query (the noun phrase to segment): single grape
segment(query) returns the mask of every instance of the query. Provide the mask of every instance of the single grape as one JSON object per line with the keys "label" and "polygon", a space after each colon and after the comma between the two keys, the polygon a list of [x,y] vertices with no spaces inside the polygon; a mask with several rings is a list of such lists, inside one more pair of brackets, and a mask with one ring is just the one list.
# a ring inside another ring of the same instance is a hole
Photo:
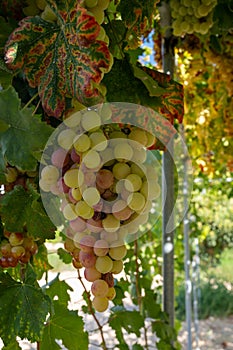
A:
{"label": "single grape", "polygon": [[92,149],[86,152],[85,153],[83,158],[83,162],[87,168],[92,169],[94,169],[100,166],[101,162],[101,160],[100,156],[98,152]]}
{"label": "single grape", "polygon": [[93,236],[89,235],[84,235],[86,236],[82,237],[79,243],[80,249],[85,252],[93,252],[93,248],[96,241],[96,240]]}
{"label": "single grape", "polygon": [[41,14],[41,18],[47,21],[52,22],[56,22],[57,18],[56,14],[53,12],[49,5],[46,5],[46,6],[44,10]]}
{"label": "single grape", "polygon": [[105,274],[111,271],[113,266],[113,262],[111,258],[108,256],[100,256],[96,258],[95,268],[100,272],[100,273]]}
{"label": "single grape", "polygon": [[83,184],[79,182],[80,172],[80,170],[76,168],[71,169],[67,170],[63,177],[64,181],[64,182],[68,187],[72,188],[76,188],[81,186]]}
{"label": "single grape", "polygon": [[106,296],[108,300],[113,300],[116,296],[116,291],[114,287],[110,287],[108,290],[108,292]]}
{"label": "single grape", "polygon": [[121,260],[114,260],[113,262],[113,266],[111,270],[112,273],[114,274],[118,274],[122,272],[124,265],[123,266],[123,261]]}
{"label": "single grape", "polygon": [[74,244],[73,240],[67,237],[66,238],[64,244],[64,248],[70,253],[72,253],[76,248]]}
{"label": "single grape", "polygon": [[93,131],[97,129],[101,126],[101,119],[98,113],[92,110],[85,112],[82,116],[81,123],[84,130],[89,131]]}
{"label": "single grape", "polygon": [[51,159],[52,165],[60,169],[67,165],[69,162],[69,158],[66,151],[62,148],[57,148],[52,154]]}
{"label": "single grape", "polygon": [[24,235],[22,233],[18,232],[12,232],[9,237],[9,242],[11,245],[12,246],[18,246],[23,244],[24,239]]}
{"label": "single grape", "polygon": [[101,278],[101,273],[98,271],[97,271],[95,267],[91,267],[89,268],[85,268],[84,272],[84,276],[86,280],[90,282],[94,282],[96,280]]}
{"label": "single grape", "polygon": [[140,163],[144,163],[146,160],[147,156],[146,149],[144,148],[139,148],[141,149],[136,148],[133,152],[133,156],[131,157],[131,161],[132,161],[137,164]]}
{"label": "single grape", "polygon": [[100,200],[100,194],[96,187],[89,187],[83,191],[82,196],[85,202],[91,207],[92,207],[97,204]]}
{"label": "single grape", "polygon": [[96,256],[104,256],[108,254],[109,249],[109,245],[107,241],[102,239],[98,240],[97,240],[94,245],[94,252]]}
{"label": "single grape", "polygon": [[129,165],[125,163],[123,163],[119,162],[121,163],[116,163],[113,167],[112,172],[114,176],[117,180],[123,179],[129,175],[131,171],[131,169]]}
{"label": "single grape", "polygon": [[70,220],[75,220],[77,217],[76,209],[74,205],[75,204],[69,203],[68,204],[67,203],[63,209],[63,214],[65,218],[65,219]]}
{"label": "single grape", "polygon": [[80,134],[82,135],[78,135],[74,140],[74,149],[79,153],[81,153],[87,151],[91,146],[91,141],[87,134]]}
{"label": "single grape", "polygon": [[107,217],[104,219],[102,221],[103,229],[104,227],[105,231],[110,232],[114,232],[118,230],[120,226],[120,221],[117,219],[111,214],[107,214]]}
{"label": "single grape", "polygon": [[97,262],[96,256],[93,253],[80,251],[79,256],[79,260],[83,266],[84,267],[88,268],[90,267],[94,267]]}
{"label": "single grape", "polygon": [[102,279],[98,279],[93,282],[91,287],[91,291],[94,296],[105,297],[107,295],[108,291],[109,288],[107,283],[103,280]]}
{"label": "single grape", "polygon": [[73,258],[72,261],[73,266],[77,269],[81,269],[83,266],[81,262],[80,261]]}
{"label": "single grape", "polygon": [[102,274],[102,279],[107,282],[107,283],[110,288],[114,286],[114,280],[113,276],[111,272],[109,272],[105,274]]}
{"label": "single grape", "polygon": [[155,144],[156,140],[155,136],[151,133],[147,131],[146,130],[147,142],[145,146],[148,148],[149,148],[151,147]]}
{"label": "single grape", "polygon": [[139,128],[136,127],[132,129],[132,130],[128,136],[129,139],[133,141],[135,141],[134,146],[135,147],[139,147],[148,145],[147,144],[147,136],[145,131]]}
{"label": "single grape", "polygon": [[123,243],[119,241],[114,241],[116,242],[111,243],[109,251],[109,256],[114,260],[121,260],[126,256],[127,252],[126,246],[121,244]]}
{"label": "single grape", "polygon": [[41,172],[41,177],[43,181],[49,185],[54,184],[58,181],[59,175],[59,170],[54,166],[52,165],[48,165],[44,167]]}
{"label": "single grape", "polygon": [[16,180],[18,176],[18,172],[16,168],[12,167],[7,167],[6,170],[5,176],[6,180],[8,183],[12,183],[16,181],[14,180]]}
{"label": "single grape", "polygon": [[108,143],[107,139],[103,132],[97,131],[99,132],[95,132],[91,133],[89,137],[91,142],[91,147],[95,149],[97,151],[102,151],[107,148]]}
{"label": "single grape", "polygon": [[70,115],[71,116],[66,117],[63,121],[64,124],[70,128],[76,128],[74,127],[79,126],[81,121],[82,115],[80,111],[76,112],[75,112]]}
{"label": "single grape", "polygon": [[113,205],[112,209],[112,213],[115,217],[116,218],[121,221],[122,220],[128,220],[132,213],[132,210],[128,207],[126,202],[123,200],[117,200]]}
{"label": "single grape", "polygon": [[91,8],[96,6],[98,2],[98,0],[85,0],[85,6]]}
{"label": "single grape", "polygon": [[145,198],[142,194],[138,192],[135,192],[130,194],[127,200],[128,206],[133,210],[138,212],[138,211],[142,210],[145,204],[146,203]]}
{"label": "single grape", "polygon": [[111,233],[104,230],[103,230],[100,235],[100,238],[103,240],[108,241],[106,242],[110,243],[118,239],[118,235],[117,232],[111,232]]}
{"label": "single grape", "polygon": [[69,224],[71,228],[74,232],[84,232],[82,231],[86,230],[86,224],[85,220],[81,219],[83,218],[78,217],[74,220],[71,220]]}
{"label": "single grape", "polygon": [[130,160],[131,160],[134,154],[134,151],[132,147],[127,143],[119,143],[119,140],[118,143],[114,148],[114,154],[115,158],[119,160],[119,161]]}
{"label": "single grape", "polygon": [[59,146],[66,150],[69,150],[73,144],[73,142],[74,138],[75,140],[76,134],[73,130],[69,129],[64,129],[66,130],[61,131],[58,136],[57,141]]}
{"label": "single grape", "polygon": [[103,189],[108,189],[114,182],[114,176],[112,172],[110,170],[106,169],[103,169],[99,170],[96,176],[96,181],[97,185]]}
{"label": "single grape", "polygon": [[97,233],[101,232],[103,229],[102,224],[102,220],[94,220],[92,217],[90,220],[89,218],[86,222],[87,229],[91,231],[89,232]]}
{"label": "single grape", "polygon": [[75,206],[75,211],[77,215],[84,219],[91,219],[94,214],[94,209],[89,206],[86,202],[82,201],[79,201]]}
{"label": "single grape", "polygon": [[111,0],[98,0],[98,1],[97,5],[100,9],[105,10],[108,8],[110,1]]}
{"label": "single grape", "polygon": [[140,190],[142,184],[142,180],[140,176],[136,174],[130,174],[126,177],[124,185],[127,191],[131,192],[135,192]]}
{"label": "single grape", "polygon": [[24,247],[20,245],[18,246],[13,246],[11,249],[11,253],[12,257],[17,258],[15,259],[20,259],[24,254],[25,256],[25,252],[26,252]]}
{"label": "single grape", "polygon": [[10,243],[7,241],[5,240],[1,242],[0,250],[1,254],[5,257],[9,257],[11,254],[11,248],[12,248]]}
{"label": "single grape", "polygon": [[146,167],[142,164],[140,164],[140,166],[134,163],[133,162],[130,166],[131,173],[134,174],[138,175],[141,179],[142,178],[145,176],[146,172]]}
{"label": "single grape", "polygon": [[93,15],[94,16],[96,21],[97,21],[97,23],[101,25],[103,23],[104,19],[104,12],[100,7],[99,9],[98,5],[96,6],[91,8],[90,11]]}
{"label": "single grape", "polygon": [[40,10],[44,10],[46,6],[46,0],[36,0],[36,5]]}
{"label": "single grape", "polygon": [[94,297],[93,302],[92,300],[92,304],[96,311],[101,312],[103,312],[107,310],[108,306],[108,299],[105,297]]}

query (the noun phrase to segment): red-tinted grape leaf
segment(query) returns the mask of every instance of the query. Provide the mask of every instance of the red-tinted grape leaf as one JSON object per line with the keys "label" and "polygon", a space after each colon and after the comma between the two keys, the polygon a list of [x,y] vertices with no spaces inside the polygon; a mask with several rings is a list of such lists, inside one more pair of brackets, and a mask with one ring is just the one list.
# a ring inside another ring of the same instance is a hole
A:
{"label": "red-tinted grape leaf", "polygon": [[54,238],[55,226],[54,226],[44,210],[42,204],[38,201],[39,195],[34,189],[30,188],[26,191],[23,187],[18,185],[14,187],[12,191],[7,193],[2,197],[0,202],[1,204],[0,213],[6,229],[12,232],[23,232],[26,225],[29,236],[36,238],[47,239]]}
{"label": "red-tinted grape leaf", "polygon": [[9,164],[13,166],[16,166],[21,169],[31,171],[36,170],[37,164],[37,160],[34,156],[34,152],[42,152],[47,141],[53,130],[52,127],[48,126],[45,122],[41,122],[38,116],[32,116],[33,110],[28,108],[22,109],[20,107],[20,100],[16,92],[12,87],[10,87],[6,90],[0,91],[0,122],[7,124],[8,128],[0,131],[0,150],[2,155]]}
{"label": "red-tinted grape leaf", "polygon": [[33,283],[33,285],[27,281],[22,283],[16,281],[7,273],[0,272],[0,277],[0,335],[6,345],[11,343],[18,336],[22,338],[26,338],[31,341],[39,341],[41,338],[45,320],[48,314],[51,310],[51,302],[49,297],[43,293],[41,289],[37,285]]}
{"label": "red-tinted grape leaf", "polygon": [[58,18],[57,23],[53,23],[43,20],[40,16],[32,17],[28,17],[22,20],[19,27],[12,33],[6,46],[6,60],[8,67],[14,70],[23,69],[23,70],[31,87],[38,87],[38,91],[41,98],[43,107],[47,114],[56,117],[60,117],[65,108],[65,97],[76,97],[79,101],[85,105],[90,105],[101,101],[101,97],[97,85],[101,82],[103,75],[109,68],[110,62],[110,53],[106,43],[102,41],[96,40],[100,30],[100,26],[92,15],[88,14],[86,9],[80,7],[79,2],[72,0],[61,1],[57,4],[52,0],[48,0],[49,4]]}

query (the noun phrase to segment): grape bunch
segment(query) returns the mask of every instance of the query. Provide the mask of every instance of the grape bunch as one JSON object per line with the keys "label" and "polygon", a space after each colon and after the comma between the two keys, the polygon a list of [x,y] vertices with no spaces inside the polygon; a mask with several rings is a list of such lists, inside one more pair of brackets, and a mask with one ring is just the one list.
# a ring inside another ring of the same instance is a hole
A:
{"label": "grape bunch", "polygon": [[213,25],[213,10],[217,3],[217,0],[171,0],[170,3],[171,9],[171,13],[173,20],[172,26],[173,28],[173,32],[175,36],[182,36],[188,34],[198,33],[203,35],[206,34]]}
{"label": "grape bunch", "polygon": [[[39,185],[42,191],[42,197],[52,193],[59,201],[59,209],[66,224],[66,234],[65,249],[72,255],[74,268],[80,269],[84,267],[84,277],[92,283],[91,291],[94,297],[93,306],[97,311],[102,312],[108,308],[108,301],[113,299],[115,295],[113,275],[121,272],[123,268],[123,260],[127,252],[126,246],[127,236],[133,238],[138,232],[140,226],[148,222],[149,214],[152,207],[152,201],[160,197],[160,187],[158,183],[158,176],[153,164],[147,162],[147,149],[156,143],[155,137],[150,133],[136,126],[106,122],[111,116],[112,111],[107,103],[94,109],[89,109],[75,113],[65,120],[55,134],[53,142],[49,142],[44,154],[44,160],[47,160],[47,164],[42,166]],[[50,216],[54,214],[55,210],[51,209]]]}
{"label": "grape bunch", "polygon": [[11,232],[5,231],[4,234],[5,239],[1,242],[0,247],[0,266],[3,268],[16,267],[18,263],[22,264],[26,264],[30,261],[31,257],[37,253],[38,249],[37,243],[33,239],[33,238],[28,236],[24,233],[18,232]]}

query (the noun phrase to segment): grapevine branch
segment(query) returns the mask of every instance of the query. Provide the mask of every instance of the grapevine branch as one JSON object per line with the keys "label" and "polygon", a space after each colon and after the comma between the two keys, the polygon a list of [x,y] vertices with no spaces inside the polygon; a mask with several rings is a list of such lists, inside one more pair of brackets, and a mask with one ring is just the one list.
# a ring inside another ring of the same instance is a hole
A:
{"label": "grapevine branch", "polygon": [[103,350],[107,350],[107,348],[105,340],[103,331],[103,327],[100,323],[97,317],[96,316],[92,306],[92,303],[90,297],[90,293],[87,289],[84,283],[83,282],[82,277],[81,277],[79,269],[78,270],[78,278],[83,287],[87,297],[88,301],[88,308],[96,323],[98,327],[98,329],[100,333],[102,341],[102,348]]}

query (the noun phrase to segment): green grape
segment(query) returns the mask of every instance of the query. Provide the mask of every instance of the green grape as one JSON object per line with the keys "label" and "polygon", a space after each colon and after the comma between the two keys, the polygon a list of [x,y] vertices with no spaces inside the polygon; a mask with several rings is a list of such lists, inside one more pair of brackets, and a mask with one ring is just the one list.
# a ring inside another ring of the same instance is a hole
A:
{"label": "green grape", "polygon": [[98,2],[98,0],[85,0],[85,6],[91,8],[96,6]]}
{"label": "green grape", "polygon": [[112,147],[116,146],[117,145],[122,142],[124,141],[121,139],[125,139],[124,145],[125,144],[127,143],[126,139],[127,141],[127,135],[121,131],[114,131],[109,134],[110,141],[111,139],[110,143]]}
{"label": "green grape", "polygon": [[146,132],[147,140],[146,146],[147,148],[151,147],[155,144],[156,140],[155,136],[151,133],[150,132]]}
{"label": "green grape", "polygon": [[122,272],[124,266],[123,265],[123,261],[121,260],[114,260],[113,262],[113,266],[111,270],[112,273],[114,274],[118,274]]}
{"label": "green grape", "polygon": [[212,5],[207,6],[202,4],[203,5],[200,5],[197,9],[198,14],[200,18],[203,17],[207,16],[212,9]]}
{"label": "green grape", "polygon": [[154,166],[152,165],[147,165],[146,170],[146,176],[149,181],[150,179],[154,181],[157,181],[158,179],[158,175],[156,170]]}
{"label": "green grape", "polygon": [[95,149],[97,151],[101,151],[105,150],[108,144],[107,138],[106,137],[103,132],[97,131],[99,132],[94,132],[89,135],[89,137],[91,141],[91,147]]}
{"label": "green grape", "polygon": [[97,204],[100,200],[100,194],[96,187],[88,187],[87,190],[86,188],[82,194],[82,196],[85,202],[91,207],[92,207]]}
{"label": "green grape", "polygon": [[187,8],[184,6],[180,6],[178,11],[180,16],[185,17],[187,14]]}
{"label": "green grape", "polygon": [[85,134],[81,134],[83,135],[80,135],[74,139],[74,146],[75,150],[79,153],[79,152],[83,152],[87,151],[90,147],[91,145],[91,141],[89,137]]}
{"label": "green grape", "polygon": [[183,0],[184,7],[185,6],[189,8],[192,4],[192,0]]}
{"label": "green grape", "polygon": [[118,236],[117,232],[108,232],[104,230],[103,230],[100,235],[100,238],[103,240],[108,241],[106,242],[110,243],[114,241],[117,240]]}
{"label": "green grape", "polygon": [[101,25],[104,21],[104,11],[100,8],[98,6],[98,5],[90,9],[90,11],[95,18],[95,19],[97,22],[97,23]]}
{"label": "green grape", "polygon": [[[143,146],[146,146],[148,140],[147,137],[146,132],[144,130],[137,128],[136,128],[132,129],[132,130],[128,136],[129,139],[134,141],[138,143]],[[134,145],[137,146],[137,144]]]}
{"label": "green grape", "polygon": [[72,188],[71,193],[72,197],[77,201],[80,201],[82,199],[82,195],[80,189],[78,188]]}
{"label": "green grape", "polygon": [[96,260],[95,267],[100,273],[105,274],[111,271],[113,267],[113,263],[112,259],[108,256],[98,256]]}
{"label": "green grape", "polygon": [[131,171],[131,169],[129,165],[125,163],[117,163],[113,166],[112,171],[112,172],[114,176],[117,180],[123,179],[129,175]]}
{"label": "green grape", "polygon": [[104,103],[101,107],[99,111],[99,112],[101,116],[102,121],[105,122],[109,120],[110,122],[111,120],[112,112],[111,105],[107,103]]}
{"label": "green grape", "polygon": [[73,130],[69,129],[67,129],[60,132],[57,139],[58,145],[65,149],[65,150],[69,150],[73,144],[73,141],[76,136],[76,134]]}
{"label": "green grape", "polygon": [[102,41],[106,41],[104,40],[106,36],[106,34],[105,30],[101,25],[100,27],[100,31],[96,39]]}
{"label": "green grape", "polygon": [[55,22],[57,21],[57,17],[56,15],[50,7],[51,6],[47,5],[46,6],[44,10],[41,15],[41,18],[47,21],[51,22]]}
{"label": "green grape", "polygon": [[110,232],[114,232],[118,230],[120,226],[120,221],[117,219],[111,214],[107,214],[107,217],[104,219],[102,221],[103,229],[104,227],[105,231]]}
{"label": "green grape", "polygon": [[94,252],[96,256],[104,256],[108,254],[109,248],[109,244],[106,240],[102,239],[98,240],[97,240],[94,245]]}
{"label": "green grape", "polygon": [[180,28],[183,33],[187,33],[187,32],[190,28],[190,24],[188,22],[184,21],[181,23],[181,24]]}
{"label": "green grape", "polygon": [[25,255],[26,252],[24,247],[20,245],[16,246],[13,246],[11,249],[11,254],[14,258],[19,259],[24,255]]}
{"label": "green grape", "polygon": [[57,183],[59,176],[59,170],[54,166],[52,165],[48,165],[44,167],[41,172],[41,179],[46,183],[49,185],[51,185]]}
{"label": "green grape", "polygon": [[118,143],[114,148],[114,154],[115,158],[119,160],[119,161],[130,160],[131,160],[134,154],[134,150],[133,149],[129,144],[122,142],[120,143]]}
{"label": "green grape", "polygon": [[194,15],[194,11],[192,7],[189,7],[187,10],[188,15],[194,16],[192,15]]}
{"label": "green grape", "polygon": [[84,276],[86,280],[90,282],[94,282],[96,280],[101,278],[101,273],[98,271],[97,271],[95,267],[91,267],[89,268],[85,268],[84,272]]}
{"label": "green grape", "polygon": [[109,256],[114,260],[121,260],[125,257],[127,253],[127,249],[126,249],[125,245],[122,245],[122,242],[118,241],[114,242],[110,245],[109,253]]}
{"label": "green grape", "polygon": [[110,1],[111,0],[98,0],[98,1],[97,5],[100,9],[105,10],[108,8]]}
{"label": "green grape", "polygon": [[71,128],[73,128],[80,125],[81,120],[82,116],[81,112],[79,111],[74,113],[73,113],[63,121],[65,125]]}
{"label": "green grape", "polygon": [[140,166],[134,163],[133,162],[130,166],[131,170],[131,173],[134,174],[138,175],[141,179],[142,178],[145,176],[146,172],[146,167],[144,165],[140,165]]}
{"label": "green grape", "polygon": [[89,110],[82,115],[81,124],[84,129],[84,130],[89,131],[94,131],[100,127],[101,125],[101,119],[98,113],[92,110]]}
{"label": "green grape", "polygon": [[101,151],[101,155],[102,163],[106,165],[104,166],[110,166],[114,164],[115,162],[114,156],[113,149],[109,147],[108,147],[103,151]]}
{"label": "green grape", "polygon": [[76,188],[81,186],[82,184],[80,180],[81,180],[81,171],[79,169],[75,168],[74,168],[66,171],[63,178],[66,185],[71,188]]}
{"label": "green grape", "polygon": [[95,310],[99,312],[103,312],[107,310],[108,306],[108,299],[105,297],[94,297],[93,302],[92,300],[92,304]]}
{"label": "green grape", "polygon": [[94,214],[94,209],[89,206],[86,202],[82,201],[78,202],[77,202],[75,206],[75,211],[77,215],[84,219],[91,219]]}
{"label": "green grape", "polygon": [[65,218],[65,219],[69,220],[73,220],[77,218],[77,214],[76,213],[74,204],[70,203],[68,203],[63,209],[63,214]]}
{"label": "green grape", "polygon": [[139,163],[144,163],[146,161],[147,155],[146,150],[145,148],[142,148],[138,149],[134,149],[132,159],[131,157],[131,161],[138,164]]}
{"label": "green grape", "polygon": [[94,169],[100,166],[101,162],[101,160],[100,156],[98,152],[92,149],[84,153],[83,162],[86,166],[86,167],[90,169]]}
{"label": "green grape", "polygon": [[116,291],[114,287],[110,287],[108,290],[108,292],[106,296],[108,300],[113,300],[116,296]]}
{"label": "green grape", "polygon": [[145,204],[145,198],[142,194],[138,192],[134,192],[129,195],[127,202],[129,207],[133,210],[138,212],[138,211],[142,210]]}
{"label": "green grape", "polygon": [[74,238],[73,236],[73,240],[75,247],[77,247],[80,251],[80,243],[81,239],[87,235],[87,234],[86,230],[85,232],[79,232],[75,233]]}
{"label": "green grape", "polygon": [[91,291],[94,296],[103,297],[105,297],[107,295],[109,287],[108,286],[107,282],[101,279],[98,279],[93,282],[91,287]]}
{"label": "green grape", "polygon": [[142,180],[140,176],[136,174],[130,174],[126,177],[124,185],[127,191],[131,192],[135,192],[140,190],[142,184]]}

